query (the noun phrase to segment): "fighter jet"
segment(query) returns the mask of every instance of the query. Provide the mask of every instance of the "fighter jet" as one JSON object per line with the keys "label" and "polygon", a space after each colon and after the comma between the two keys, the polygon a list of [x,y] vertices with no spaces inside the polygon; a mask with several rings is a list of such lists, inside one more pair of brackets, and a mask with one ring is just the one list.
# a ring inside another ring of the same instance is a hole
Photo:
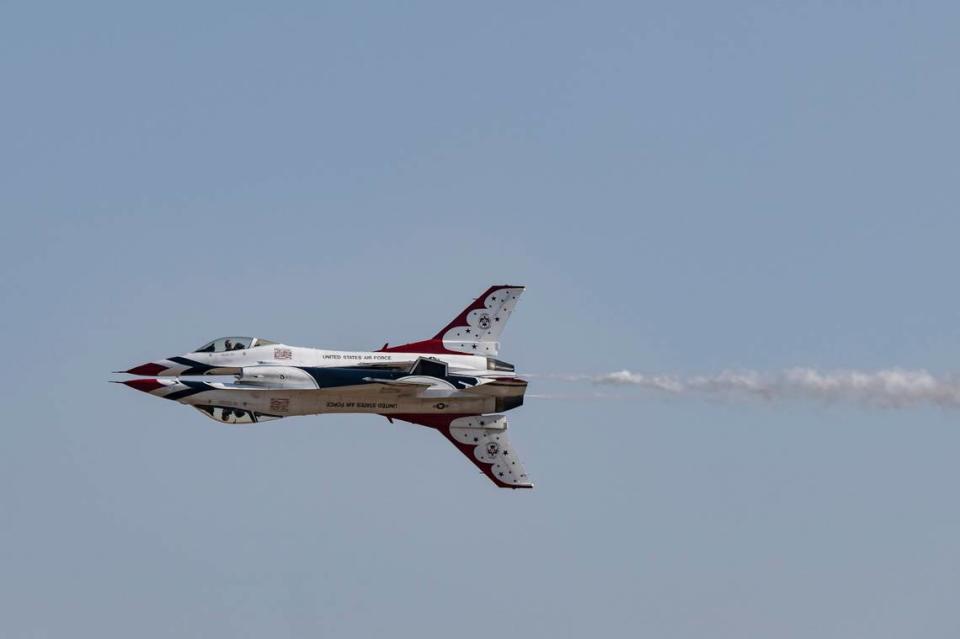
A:
{"label": "fighter jet", "polygon": [[[369,351],[340,351],[292,346],[262,338],[226,337],[211,341],[192,352],[151,362],[118,372],[139,376],[119,383],[155,396],[189,405],[220,423],[240,425],[276,420],[284,417],[330,413],[372,413],[438,430],[500,488],[533,488],[507,436],[507,419],[502,413],[522,405],[528,383],[517,376],[514,365],[498,359],[500,335],[525,287],[497,284],[489,288],[430,339]],[[203,381],[202,376],[220,376],[228,381]]]}

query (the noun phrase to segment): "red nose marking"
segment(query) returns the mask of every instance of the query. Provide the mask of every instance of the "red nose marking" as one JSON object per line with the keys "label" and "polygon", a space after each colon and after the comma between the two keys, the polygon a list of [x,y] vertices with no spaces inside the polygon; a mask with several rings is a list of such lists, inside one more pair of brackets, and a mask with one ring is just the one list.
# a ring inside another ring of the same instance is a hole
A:
{"label": "red nose marking", "polygon": [[150,376],[156,376],[168,368],[156,363],[151,362],[151,363],[144,364],[127,370],[126,373],[135,375]]}
{"label": "red nose marking", "polygon": [[132,388],[145,392],[151,392],[160,388],[162,388],[166,385],[155,379],[136,379],[134,380],[129,380],[122,382],[124,384]]}

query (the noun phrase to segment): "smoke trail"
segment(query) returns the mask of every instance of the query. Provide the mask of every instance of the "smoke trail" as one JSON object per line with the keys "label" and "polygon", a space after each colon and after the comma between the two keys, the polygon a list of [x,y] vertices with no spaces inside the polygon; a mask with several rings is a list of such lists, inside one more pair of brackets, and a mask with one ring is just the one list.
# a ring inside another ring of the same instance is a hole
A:
{"label": "smoke trail", "polygon": [[853,402],[865,405],[892,408],[926,405],[960,408],[960,379],[949,376],[938,377],[924,370],[887,369],[872,371],[844,370],[824,371],[808,368],[791,368],[780,372],[768,373],[753,371],[725,371],[711,375],[644,374],[624,370],[598,375],[543,375],[539,378],[575,382],[589,382],[595,385],[631,387],[678,396],[718,397],[728,399],[757,398],[769,401],[785,399],[810,399],[828,402]]}

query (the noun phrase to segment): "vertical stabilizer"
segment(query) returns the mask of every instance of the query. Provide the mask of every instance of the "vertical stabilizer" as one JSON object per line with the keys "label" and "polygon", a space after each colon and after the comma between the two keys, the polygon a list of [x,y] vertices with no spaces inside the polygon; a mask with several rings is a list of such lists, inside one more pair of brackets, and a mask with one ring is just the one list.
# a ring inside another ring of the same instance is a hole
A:
{"label": "vertical stabilizer", "polygon": [[387,352],[454,353],[489,356],[496,356],[499,351],[499,338],[521,294],[525,291],[524,286],[496,285],[491,287],[466,308],[431,339],[392,347],[386,347],[380,350]]}

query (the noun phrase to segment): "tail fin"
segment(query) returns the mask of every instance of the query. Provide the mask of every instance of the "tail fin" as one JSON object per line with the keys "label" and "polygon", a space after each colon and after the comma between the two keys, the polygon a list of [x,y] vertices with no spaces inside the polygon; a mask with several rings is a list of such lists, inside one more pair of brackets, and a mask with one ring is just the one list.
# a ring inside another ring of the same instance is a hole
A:
{"label": "tail fin", "polygon": [[386,352],[451,353],[491,356],[497,356],[499,349],[499,337],[516,304],[518,299],[525,289],[523,286],[493,285],[442,329],[432,339],[390,347],[385,346],[381,351]]}

